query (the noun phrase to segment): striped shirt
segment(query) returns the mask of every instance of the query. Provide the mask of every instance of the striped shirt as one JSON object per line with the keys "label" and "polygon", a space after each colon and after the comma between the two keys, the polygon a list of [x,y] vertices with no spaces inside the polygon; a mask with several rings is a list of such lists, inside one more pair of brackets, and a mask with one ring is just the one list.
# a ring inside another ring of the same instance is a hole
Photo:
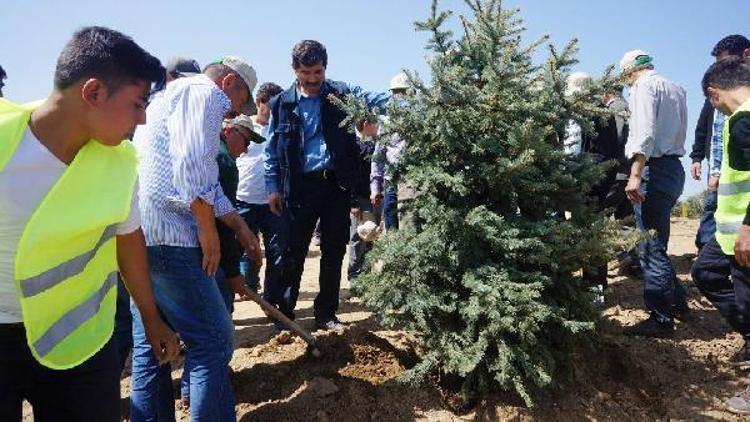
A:
{"label": "striped shirt", "polygon": [[192,77],[179,79],[170,83],[166,89],[153,97],[147,111],[147,123],[136,130],[133,140],[139,155],[139,199],[143,229],[148,246],[163,245],[186,247],[199,247],[198,228],[189,205],[198,198],[213,206],[217,217],[233,211],[231,203],[224,194],[219,184],[216,158],[219,148],[221,123],[231,104],[229,99],[212,80],[202,74]]}
{"label": "striped shirt", "polygon": [[709,176],[719,176],[721,171],[721,164],[723,152],[723,139],[722,141],[723,127],[725,122],[725,118],[724,114],[717,110],[714,110],[714,114],[713,129],[710,147]]}

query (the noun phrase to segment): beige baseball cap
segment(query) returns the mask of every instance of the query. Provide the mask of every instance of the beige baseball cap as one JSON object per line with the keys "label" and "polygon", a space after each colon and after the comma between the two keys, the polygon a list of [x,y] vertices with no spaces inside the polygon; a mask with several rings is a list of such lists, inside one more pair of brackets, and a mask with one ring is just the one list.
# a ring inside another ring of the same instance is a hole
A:
{"label": "beige baseball cap", "polygon": [[213,63],[222,64],[228,67],[237,73],[247,85],[250,93],[248,102],[246,106],[246,110],[243,110],[243,113],[248,114],[254,113],[255,108],[253,96],[253,92],[258,81],[256,72],[254,68],[241,58],[237,56],[229,55]]}

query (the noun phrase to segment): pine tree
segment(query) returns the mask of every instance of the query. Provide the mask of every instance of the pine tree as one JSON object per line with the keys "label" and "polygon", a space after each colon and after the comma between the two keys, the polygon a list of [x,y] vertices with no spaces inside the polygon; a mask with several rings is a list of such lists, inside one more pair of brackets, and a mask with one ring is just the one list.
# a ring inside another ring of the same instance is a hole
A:
{"label": "pine tree", "polygon": [[[424,346],[420,362],[403,376],[414,383],[434,372],[458,376],[462,380],[461,393],[465,400],[472,400],[498,389],[515,391],[531,406],[533,393],[554,382],[558,365],[567,361],[572,346],[583,337],[591,335],[598,314],[580,270],[606,262],[619,245],[616,223],[594,211],[587,194],[605,170],[587,159],[573,160],[566,158],[561,143],[568,120],[576,120],[587,133],[593,131],[593,120],[603,116],[593,97],[612,81],[609,68],[602,79],[571,99],[564,96],[565,78],[576,61],[577,43],[574,39],[559,52],[544,37],[528,46],[522,45],[523,24],[516,9],[504,9],[499,1],[466,0],[474,17],[460,17],[463,33],[458,37],[443,28],[452,13],[440,10],[434,0],[430,18],[415,24],[417,29],[432,34],[427,47],[434,52],[429,62],[431,82],[423,82],[417,74],[409,73],[413,94],[389,107],[386,135],[396,133],[407,141],[405,152],[393,175],[400,185],[407,184],[418,193],[407,205],[411,223],[382,237],[368,256],[369,270],[358,279],[357,291],[385,325],[413,332]],[[373,112],[351,97],[339,105],[349,113],[350,121],[371,120]],[[534,65],[531,54],[543,44],[549,49],[548,59],[541,65]]]}

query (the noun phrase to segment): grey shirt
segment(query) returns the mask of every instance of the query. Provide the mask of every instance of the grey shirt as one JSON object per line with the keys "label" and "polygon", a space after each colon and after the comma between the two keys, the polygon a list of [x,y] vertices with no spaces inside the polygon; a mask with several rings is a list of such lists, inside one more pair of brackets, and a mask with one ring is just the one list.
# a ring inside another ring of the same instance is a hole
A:
{"label": "grey shirt", "polygon": [[681,156],[685,154],[684,146],[687,127],[687,117],[686,94],[684,89],[675,83],[663,77],[653,70],[646,70],[636,81],[631,88],[628,102],[630,111],[629,130],[629,136],[625,148],[626,157],[631,158],[638,154],[644,155],[646,159],[670,155]]}

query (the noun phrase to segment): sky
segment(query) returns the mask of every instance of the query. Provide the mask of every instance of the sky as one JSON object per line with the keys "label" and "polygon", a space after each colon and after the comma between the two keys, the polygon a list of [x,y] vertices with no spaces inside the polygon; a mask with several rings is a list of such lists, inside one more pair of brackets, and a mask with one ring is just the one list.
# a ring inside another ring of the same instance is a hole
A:
{"label": "sky", "polygon": [[[328,76],[374,90],[386,90],[391,77],[403,68],[428,76],[424,46],[429,35],[414,31],[413,22],[428,17],[431,2],[427,0],[336,0],[314,1],[272,0],[224,0],[220,2],[185,0],[97,0],[2,0],[0,7],[0,63],[8,74],[4,93],[11,101],[24,102],[42,98],[51,90],[55,62],[61,49],[75,30],[86,25],[103,25],[122,31],[164,62],[176,54],[192,56],[202,65],[228,54],[241,56],[255,67],[260,82],[272,81],[287,87],[293,80],[290,55],[292,46],[301,39],[315,39],[326,45],[329,56]],[[689,122],[686,149],[691,150],[695,125],[704,98],[700,88],[701,77],[713,59],[710,52],[715,43],[726,35],[738,33],[750,37],[750,0],[630,0],[626,1],[584,0],[506,0],[507,7],[519,7],[527,28],[524,38],[531,41],[544,34],[549,34],[553,43],[561,47],[574,37],[580,40],[579,64],[575,69],[597,76],[610,64],[616,64],[624,52],[637,48],[645,50],[654,57],[657,70],[687,89]],[[462,0],[443,0],[439,7],[455,11],[451,26],[458,31],[457,15],[469,13]],[[700,192],[706,183],[687,180],[683,197]],[[690,160],[685,156],[686,169]]]}

